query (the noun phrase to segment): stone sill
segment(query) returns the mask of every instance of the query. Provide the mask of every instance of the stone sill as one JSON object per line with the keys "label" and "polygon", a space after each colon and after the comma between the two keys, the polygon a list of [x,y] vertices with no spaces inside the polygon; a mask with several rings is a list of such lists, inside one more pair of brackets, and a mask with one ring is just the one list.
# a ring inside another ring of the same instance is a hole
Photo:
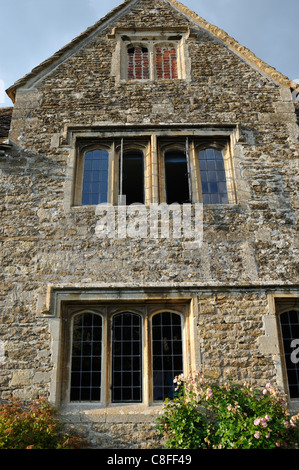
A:
{"label": "stone sill", "polygon": [[[94,212],[97,208],[101,207],[105,209],[105,204],[101,204],[103,205],[73,205],[70,207],[70,211],[77,212]],[[209,209],[225,209],[238,208],[242,206],[238,203],[229,203],[225,204],[207,204],[203,205],[203,208],[208,210]],[[119,206],[118,204],[108,204],[108,207],[112,207],[113,209],[117,209]],[[146,207],[144,208],[150,209],[151,205],[152,204],[141,204],[141,206]],[[127,206],[120,206],[122,208],[125,207],[138,207],[139,206],[135,206],[129,205]],[[200,203],[191,203],[190,206],[195,206]],[[166,203],[154,203],[159,206],[163,204],[163,205]],[[168,206],[171,207],[171,205]]]}
{"label": "stone sill", "polygon": [[75,419],[79,421],[87,421],[85,420],[101,423],[120,423],[153,422],[162,412],[163,403],[150,405],[140,404],[112,404],[106,407],[100,404],[87,404],[72,403],[62,406],[59,411],[64,417],[68,416],[73,421]]}

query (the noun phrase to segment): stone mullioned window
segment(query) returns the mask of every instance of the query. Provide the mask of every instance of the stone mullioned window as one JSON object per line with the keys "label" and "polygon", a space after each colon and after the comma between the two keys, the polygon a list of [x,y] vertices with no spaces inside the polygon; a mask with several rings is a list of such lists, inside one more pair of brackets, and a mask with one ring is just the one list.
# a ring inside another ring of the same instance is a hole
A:
{"label": "stone mullioned window", "polygon": [[73,205],[92,205],[107,203],[117,204],[120,196],[125,196],[127,205],[135,203],[148,204],[153,203],[182,204],[186,203],[223,204],[234,203],[236,199],[232,160],[229,140],[225,138],[203,138],[185,135],[153,135],[120,136],[108,138],[100,138],[92,143],[88,139],[78,143]]}
{"label": "stone mullioned window", "polygon": [[188,309],[186,304],[156,305],[147,304],[125,305],[101,304],[100,305],[67,306],[65,310],[62,335],[64,339],[62,343],[60,356],[63,365],[60,371],[61,401],[66,404],[71,402],[80,403],[97,402],[105,406],[111,403],[141,403],[148,404],[162,401],[166,398],[173,398],[175,392],[174,377],[189,370],[186,348],[189,340],[188,325]]}
{"label": "stone mullioned window", "polygon": [[[128,80],[148,80],[152,76],[157,79],[178,79],[177,56],[177,51],[175,45],[168,45],[164,46],[156,46],[151,55],[148,48],[144,46],[128,47],[128,69],[127,74]],[[151,63],[151,56],[154,57]]]}
{"label": "stone mullioned window", "polygon": [[134,81],[157,80],[183,80],[190,81],[190,62],[187,41],[192,34],[188,28],[171,27],[173,28],[159,29],[152,28],[151,30],[140,28],[134,30],[126,29],[114,30],[112,34],[108,35],[108,39],[116,40],[116,48],[112,58],[112,75],[116,77],[116,81],[126,81],[130,82]]}

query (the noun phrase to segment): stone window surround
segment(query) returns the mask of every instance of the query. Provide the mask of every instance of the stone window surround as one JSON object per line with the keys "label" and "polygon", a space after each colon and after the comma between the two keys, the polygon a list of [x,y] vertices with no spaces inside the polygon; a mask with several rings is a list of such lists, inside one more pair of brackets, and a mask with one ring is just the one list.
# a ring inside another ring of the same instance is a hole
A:
{"label": "stone window surround", "polygon": [[192,203],[202,202],[201,186],[199,165],[195,149],[207,148],[208,144],[223,151],[228,186],[229,204],[237,203],[237,192],[236,183],[238,170],[236,166],[234,157],[236,144],[240,138],[240,130],[238,125],[195,125],[125,126],[110,125],[84,129],[79,126],[69,126],[66,130],[64,139],[60,141],[71,146],[65,195],[65,207],[68,211],[73,207],[89,207],[81,205],[81,199],[83,172],[83,156],[86,151],[101,147],[109,151],[110,167],[108,190],[108,202],[117,205],[119,193],[118,169],[119,165],[118,158],[120,139],[124,139],[125,146],[124,150],[128,147],[128,143],[134,141],[133,148],[143,151],[145,160],[144,164],[145,206],[154,203],[164,203],[166,199],[163,155],[165,150],[177,145],[185,148],[186,136],[190,144],[189,148],[190,154],[190,168],[192,195]]}
{"label": "stone window surround", "polygon": [[[159,46],[170,46],[175,47],[177,58],[177,71],[178,79],[189,81],[191,80],[191,64],[189,56],[187,42],[188,38],[194,36],[190,29],[185,27],[170,27],[168,28],[151,28],[151,30],[144,28],[128,29],[114,28],[111,34],[107,35],[107,38],[116,42],[116,46],[112,58],[112,64],[111,73],[115,78],[116,82],[128,80],[128,48],[136,46],[147,47],[149,55],[149,80],[156,80],[155,50]],[[138,82],[146,80],[133,80]]]}
{"label": "stone window surround", "polygon": [[[53,361],[53,369],[51,373],[49,401],[55,406],[74,413],[82,411],[96,415],[99,422],[123,422],[139,420],[152,422],[152,418],[161,411],[161,404],[142,403],[138,404],[111,404],[106,407],[98,404],[84,404],[72,403],[62,406],[61,399],[61,385],[59,381],[61,374],[61,338],[62,324],[64,320],[63,313],[64,306],[71,303],[76,304],[108,303],[144,304],[148,302],[165,303],[169,304],[184,303],[188,310],[188,326],[189,344],[185,343],[187,351],[186,360],[186,373],[193,372],[202,366],[204,362],[202,342],[197,332],[197,325],[199,310],[199,303],[198,298],[199,292],[209,294],[215,291],[230,295],[232,290],[241,292],[248,289],[253,292],[261,292],[260,286],[244,286],[234,287],[228,286],[216,287],[210,284],[200,289],[195,285],[174,287],[166,283],[156,286],[141,286],[129,287],[125,284],[106,284],[102,285],[84,286],[80,284],[71,286],[62,284],[57,286],[49,284],[46,293],[40,296],[37,306],[38,316],[48,321],[51,338],[51,349]],[[268,307],[263,316],[264,334],[257,339],[257,348],[260,355],[256,357],[271,356],[275,366],[277,386],[287,393],[286,372],[284,368],[284,355],[279,320],[279,314],[298,305],[299,295],[297,287],[291,287],[265,286]],[[289,409],[299,410],[299,400],[290,400]]]}
{"label": "stone window surround", "polygon": [[[50,288],[48,290],[48,309],[42,312],[42,316],[49,319],[52,341],[53,369],[49,399],[55,406],[86,409],[91,408],[107,408],[118,409],[129,406],[135,409],[142,409],[154,406],[161,406],[161,403],[153,402],[151,382],[148,378],[151,374],[151,346],[150,342],[151,334],[149,326],[151,317],[159,311],[172,311],[180,315],[183,319],[182,326],[184,374],[189,374],[196,370],[196,330],[197,298],[187,292],[182,293],[153,289],[148,293],[141,289],[133,290],[126,288],[94,289]],[[102,311],[104,338],[109,338],[110,327],[109,321],[116,312],[128,310],[141,314],[143,323],[143,351],[144,357],[143,364],[144,368],[143,377],[143,402],[139,404],[134,403],[130,404],[111,403],[109,381],[111,353],[110,349],[111,343],[108,339],[103,344],[108,365],[103,373],[103,387],[102,402],[86,403],[70,403],[68,399],[70,383],[69,382],[71,346],[71,332],[72,318],[76,313],[86,311]],[[105,308],[109,308],[110,314],[104,315]]]}

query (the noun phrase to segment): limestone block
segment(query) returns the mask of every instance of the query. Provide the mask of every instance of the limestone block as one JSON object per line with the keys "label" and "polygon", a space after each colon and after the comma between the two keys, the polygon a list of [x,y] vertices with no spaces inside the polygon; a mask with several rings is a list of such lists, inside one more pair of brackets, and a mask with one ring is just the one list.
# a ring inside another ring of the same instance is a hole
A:
{"label": "limestone block", "polygon": [[20,370],[16,371],[13,371],[12,376],[12,378],[10,382],[10,386],[15,387],[27,386],[30,385],[33,375],[33,371],[29,370]]}

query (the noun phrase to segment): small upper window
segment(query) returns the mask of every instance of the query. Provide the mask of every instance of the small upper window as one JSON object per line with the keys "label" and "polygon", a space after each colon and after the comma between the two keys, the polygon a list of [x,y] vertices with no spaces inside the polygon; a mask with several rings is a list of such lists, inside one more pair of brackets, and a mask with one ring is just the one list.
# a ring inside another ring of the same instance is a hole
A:
{"label": "small upper window", "polygon": [[128,47],[128,80],[136,80],[149,79],[150,77],[149,53],[147,47],[138,46],[134,47]]}
{"label": "small upper window", "polygon": [[131,81],[166,80],[182,80],[191,81],[191,62],[189,54],[189,38],[197,38],[197,33],[190,30],[189,26],[170,26],[168,29],[166,24],[160,29],[159,27],[146,29],[146,24],[140,27],[124,28],[113,28],[112,33],[107,35],[108,39],[112,40],[111,44],[115,46],[111,63],[111,75],[115,77],[116,82],[123,81]]}
{"label": "small upper window", "polygon": [[145,45],[130,45],[127,49],[127,80],[141,80],[156,79],[160,80],[171,79],[178,79],[178,65],[177,48],[174,44],[156,45],[152,41]]}

